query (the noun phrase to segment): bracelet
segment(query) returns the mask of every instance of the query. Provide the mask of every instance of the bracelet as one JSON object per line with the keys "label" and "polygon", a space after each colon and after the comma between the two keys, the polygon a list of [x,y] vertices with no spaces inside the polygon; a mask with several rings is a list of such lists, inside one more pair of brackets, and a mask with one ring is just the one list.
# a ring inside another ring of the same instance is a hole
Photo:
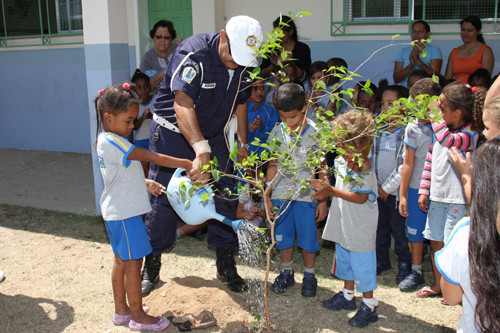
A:
{"label": "bracelet", "polygon": [[248,143],[246,144],[240,143],[238,144],[239,148],[245,148],[249,149],[249,144]]}
{"label": "bracelet", "polygon": [[211,148],[209,144],[208,145],[208,140],[200,140],[202,141],[195,142],[192,146],[192,147],[195,152],[195,153],[197,156],[205,153],[211,153]]}

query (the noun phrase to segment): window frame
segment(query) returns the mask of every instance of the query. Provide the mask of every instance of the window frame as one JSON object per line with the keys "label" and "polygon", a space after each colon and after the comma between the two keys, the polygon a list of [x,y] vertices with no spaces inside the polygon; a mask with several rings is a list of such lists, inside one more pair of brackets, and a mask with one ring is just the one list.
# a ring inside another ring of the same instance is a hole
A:
{"label": "window frame", "polygon": [[[352,18],[352,6],[347,5],[352,3],[353,0],[331,0],[331,5],[330,16],[331,14],[330,34],[332,37],[353,36],[381,36],[410,35],[412,22],[421,18],[415,19],[413,10],[416,0],[394,0],[393,3],[401,3],[404,1],[408,1],[408,6],[409,16],[386,16],[365,18]],[[454,24],[458,23],[464,18],[456,19],[425,19],[425,0],[423,0],[423,14],[421,19],[430,24],[438,24],[442,27],[437,31],[433,31],[433,35],[459,35],[460,33]],[[500,35],[500,19],[498,14],[500,9],[500,0],[495,0],[495,6],[492,18],[481,18],[483,25],[482,33],[486,35]],[[371,32],[367,31],[373,29],[363,29],[363,27],[368,25],[381,27],[386,25],[390,31]],[[342,20],[335,20],[334,9],[338,9],[340,1],[342,2]],[[360,0],[366,2],[371,0]],[[457,0],[465,2],[468,0]],[[348,11],[351,7],[351,12]]]}
{"label": "window frame", "polygon": [[[6,11],[5,2],[8,0],[0,0],[0,5],[2,24],[1,28],[3,33],[0,36],[0,48],[31,46],[60,45],[79,44],[83,44],[83,15],[80,13],[75,15],[71,15],[71,9],[75,4],[70,0],[38,0],[31,6],[38,6],[37,13],[32,16],[36,18],[31,22],[32,26],[36,28],[37,32],[22,34],[9,34],[9,31],[15,30],[16,25],[11,23],[8,25],[9,16]],[[60,11],[60,1],[65,1],[67,10],[66,12],[69,30],[61,30],[63,16]],[[82,29],[72,29],[72,22],[75,18],[81,20]],[[80,12],[82,7],[81,0],[79,0],[79,6]],[[51,13],[51,5],[53,9],[54,13]],[[56,28],[54,33],[54,24]]]}

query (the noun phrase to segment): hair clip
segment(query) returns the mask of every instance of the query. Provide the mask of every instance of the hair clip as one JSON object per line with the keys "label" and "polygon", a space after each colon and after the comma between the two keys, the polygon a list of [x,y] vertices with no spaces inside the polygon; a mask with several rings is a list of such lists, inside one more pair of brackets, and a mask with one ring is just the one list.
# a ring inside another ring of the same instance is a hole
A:
{"label": "hair clip", "polygon": [[478,87],[472,87],[471,89],[473,94],[475,94],[475,93],[478,89]]}
{"label": "hair clip", "polygon": [[98,90],[97,94],[98,92],[98,95],[101,95],[103,93],[104,89],[99,89],[101,90]]}
{"label": "hair clip", "polygon": [[125,90],[130,90],[131,88],[130,84],[128,82],[124,82],[126,83],[122,83],[124,84],[122,85]]}

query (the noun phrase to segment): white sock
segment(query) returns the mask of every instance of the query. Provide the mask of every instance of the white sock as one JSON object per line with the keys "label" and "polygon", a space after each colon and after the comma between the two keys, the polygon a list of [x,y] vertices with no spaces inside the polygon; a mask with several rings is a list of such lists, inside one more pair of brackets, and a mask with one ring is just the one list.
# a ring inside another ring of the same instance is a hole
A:
{"label": "white sock", "polygon": [[351,301],[353,299],[355,294],[354,290],[350,290],[345,288],[343,290],[343,294],[345,298],[349,301]]}
{"label": "white sock", "polygon": [[364,298],[363,296],[362,302],[366,304],[373,312],[376,306],[377,307],[379,304],[378,300],[375,298],[374,297],[370,298]]}

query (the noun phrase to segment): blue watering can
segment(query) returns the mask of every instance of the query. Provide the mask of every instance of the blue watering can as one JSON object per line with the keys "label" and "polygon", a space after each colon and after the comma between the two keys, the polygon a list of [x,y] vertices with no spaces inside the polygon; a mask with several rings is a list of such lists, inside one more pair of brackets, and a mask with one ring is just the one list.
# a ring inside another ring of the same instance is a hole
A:
{"label": "blue watering can", "polygon": [[[167,187],[167,194],[169,202],[175,211],[185,223],[193,225],[198,225],[210,219],[214,219],[232,227],[236,233],[239,230],[244,230],[246,221],[242,219],[234,221],[216,212],[212,189],[209,184],[195,191],[190,198],[189,191],[192,187],[192,183],[188,176],[181,174],[186,170],[182,168],[177,168],[172,177]],[[207,198],[203,202],[203,196]]]}

